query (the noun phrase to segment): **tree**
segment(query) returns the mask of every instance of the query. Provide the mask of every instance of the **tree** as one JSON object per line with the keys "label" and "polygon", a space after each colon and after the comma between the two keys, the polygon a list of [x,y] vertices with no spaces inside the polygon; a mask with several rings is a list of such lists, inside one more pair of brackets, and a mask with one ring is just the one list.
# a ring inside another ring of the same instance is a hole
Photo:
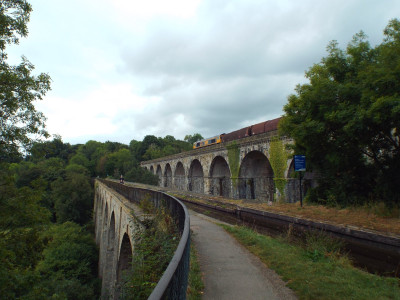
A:
{"label": "tree", "polygon": [[58,223],[64,223],[62,222],[72,221],[82,225],[86,224],[90,220],[93,207],[93,192],[90,183],[90,178],[81,173],[76,173],[71,168],[67,173],[65,181],[61,177],[52,183],[52,194],[55,207],[56,218]]}
{"label": "tree", "polygon": [[43,114],[35,109],[33,102],[42,98],[50,88],[50,79],[49,75],[42,73],[37,76],[30,75],[35,67],[23,56],[22,61],[18,66],[11,66],[6,63],[7,55],[5,51],[7,44],[18,44],[19,38],[27,36],[27,24],[32,8],[28,2],[21,0],[0,1],[0,108],[0,160],[5,161],[16,160],[15,154],[19,152],[20,147],[27,147],[37,138],[43,136],[47,137],[48,135],[44,128],[45,126],[45,118]]}
{"label": "tree", "polygon": [[63,143],[61,136],[55,134],[52,141],[34,142],[32,146],[29,150],[30,154],[29,159],[33,161],[37,161],[50,158],[55,157],[62,159],[67,163],[71,156],[75,154],[74,151],[69,143]]}
{"label": "tree", "polygon": [[43,227],[50,223],[50,215],[48,211],[39,205],[43,191],[33,189],[26,187],[17,188],[15,184],[15,177],[6,164],[2,164],[0,168],[0,277],[0,293],[2,298],[7,299],[15,299],[24,294],[31,286],[32,269],[40,258],[43,244],[40,238],[40,233]]}
{"label": "tree", "polygon": [[184,137],[184,141],[186,141],[191,144],[195,143],[197,141],[204,139],[202,135],[198,133],[196,133],[192,135],[187,135]]}
{"label": "tree", "polygon": [[41,280],[40,284],[33,288],[27,299],[32,299],[38,289],[41,295],[46,295],[41,298],[68,299],[98,299],[99,283],[97,276],[98,252],[92,236],[81,227],[71,222],[67,222],[62,224],[54,225],[42,234],[42,238],[46,244],[43,254],[43,259],[37,265],[36,270]]}
{"label": "tree", "polygon": [[390,21],[384,32],[385,38],[381,44],[372,49],[363,32],[355,35],[345,51],[340,49],[335,40],[327,46],[328,56],[322,59],[321,63],[313,65],[305,74],[310,83],[296,86],[296,95],[290,95],[284,108],[285,114],[280,124],[281,132],[294,138],[296,153],[307,155],[308,166],[321,172],[320,185],[313,193],[314,200],[333,201],[345,205],[349,203],[355,204],[373,200],[382,200],[389,204],[400,203],[400,178],[397,174],[400,167],[400,145],[399,141],[400,129],[400,22],[396,19]]}

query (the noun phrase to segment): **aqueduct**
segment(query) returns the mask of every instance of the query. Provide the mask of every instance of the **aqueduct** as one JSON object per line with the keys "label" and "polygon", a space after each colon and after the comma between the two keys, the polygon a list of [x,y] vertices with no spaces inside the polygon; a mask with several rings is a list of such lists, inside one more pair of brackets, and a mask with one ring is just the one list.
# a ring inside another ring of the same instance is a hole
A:
{"label": "aqueduct", "polygon": [[138,188],[130,184],[122,184],[108,180],[95,179],[95,188],[94,218],[96,242],[99,247],[99,276],[102,280],[102,286],[101,299],[118,299],[121,291],[120,286],[126,278],[123,271],[130,269],[135,246],[134,237],[139,227],[144,226],[142,221],[153,216],[149,213],[145,214],[139,206],[142,201],[150,201],[155,208],[161,209],[172,217],[180,235],[179,243],[168,266],[148,299],[185,299],[189,268],[190,232],[189,228],[190,224],[188,211],[184,205],[177,199],[164,193],[147,189]]}
{"label": "aqueduct", "polygon": [[[272,142],[277,139],[275,131],[236,140],[234,144],[237,150],[233,155],[238,157],[232,159],[232,148],[232,143],[223,143],[189,151],[149,161],[142,162],[141,166],[159,177],[159,185],[168,188],[237,199],[256,199],[260,201],[272,201],[276,192],[274,181],[276,177],[270,163],[271,155],[270,147]],[[292,159],[287,159],[284,175],[286,182],[284,200],[288,202],[295,202],[299,197],[299,182],[291,177],[294,171]],[[282,138],[281,141],[285,144],[292,143],[292,139]],[[307,184],[312,184],[310,174],[306,174]],[[234,168],[238,169],[237,175],[233,174]],[[232,166],[236,161],[238,167]]]}
{"label": "aqueduct", "polygon": [[114,298],[114,292],[116,287],[121,279],[122,272],[129,267],[132,257],[134,226],[134,222],[131,212],[141,213],[137,206],[127,200],[119,194],[99,181],[96,181],[94,212],[95,231],[96,242],[100,249],[99,258],[99,275],[103,282],[102,289],[102,297],[107,298]]}

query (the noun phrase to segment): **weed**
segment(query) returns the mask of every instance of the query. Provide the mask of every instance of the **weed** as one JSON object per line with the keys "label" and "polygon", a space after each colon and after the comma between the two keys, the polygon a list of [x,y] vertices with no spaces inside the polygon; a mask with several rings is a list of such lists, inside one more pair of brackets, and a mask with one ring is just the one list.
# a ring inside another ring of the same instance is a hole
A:
{"label": "weed", "polygon": [[177,246],[179,242],[179,236],[177,227],[171,216],[163,209],[156,209],[146,201],[142,201],[143,206],[142,209],[147,209],[153,212],[153,215],[144,220],[143,224],[135,223],[135,233],[133,237],[134,245],[134,249],[132,261],[132,267],[124,276],[123,284],[121,288],[120,299],[147,299],[157,284],[172,258]]}
{"label": "weed", "polygon": [[[202,275],[200,269],[197,252],[194,244],[192,243],[191,242],[190,255],[190,267],[188,287],[187,294],[187,298],[190,300],[200,300],[203,293],[204,285],[202,278]],[[193,235],[193,233],[190,234]]]}
{"label": "weed", "polygon": [[340,255],[344,246],[344,242],[329,235],[322,231],[318,231],[314,230],[315,231],[309,231],[305,233],[304,240],[304,247],[306,251],[308,256],[313,258],[313,259],[331,256],[336,256]]}

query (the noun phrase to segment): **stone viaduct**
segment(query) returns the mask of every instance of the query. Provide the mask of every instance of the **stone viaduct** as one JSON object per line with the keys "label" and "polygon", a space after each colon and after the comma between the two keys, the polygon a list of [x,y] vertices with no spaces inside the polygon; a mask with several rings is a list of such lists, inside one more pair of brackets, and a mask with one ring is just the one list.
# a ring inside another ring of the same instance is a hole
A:
{"label": "stone viaduct", "polygon": [[[218,144],[148,161],[142,162],[140,166],[159,176],[159,185],[173,189],[237,199],[256,199],[260,201],[273,201],[275,192],[280,197],[274,183],[274,173],[270,161],[270,146],[272,141],[277,135],[277,131],[274,131],[240,139],[235,141],[236,150],[233,154],[236,158],[229,158],[232,154],[232,142]],[[294,168],[292,159],[287,159],[284,175],[286,184],[283,200],[287,202],[295,202],[299,197],[299,185],[298,180],[292,178]],[[236,176],[231,174],[234,167],[229,164],[236,161],[239,171]],[[293,143],[292,139],[282,138],[283,144]],[[307,181],[307,172],[305,178]]]}

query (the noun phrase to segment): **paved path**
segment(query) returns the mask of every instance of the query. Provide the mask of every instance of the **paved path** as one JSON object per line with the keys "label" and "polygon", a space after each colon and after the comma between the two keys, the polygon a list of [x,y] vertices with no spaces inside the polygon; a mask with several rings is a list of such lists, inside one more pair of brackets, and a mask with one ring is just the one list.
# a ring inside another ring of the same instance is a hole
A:
{"label": "paved path", "polygon": [[190,216],[191,228],[193,232],[192,239],[198,252],[201,270],[203,274],[205,288],[203,296],[203,299],[233,300],[238,299],[242,300],[247,299],[255,300],[260,299],[296,299],[294,293],[285,286],[284,282],[280,279],[276,273],[266,267],[258,258],[253,255],[242,246],[223,229],[214,223],[219,221],[190,210]]}

